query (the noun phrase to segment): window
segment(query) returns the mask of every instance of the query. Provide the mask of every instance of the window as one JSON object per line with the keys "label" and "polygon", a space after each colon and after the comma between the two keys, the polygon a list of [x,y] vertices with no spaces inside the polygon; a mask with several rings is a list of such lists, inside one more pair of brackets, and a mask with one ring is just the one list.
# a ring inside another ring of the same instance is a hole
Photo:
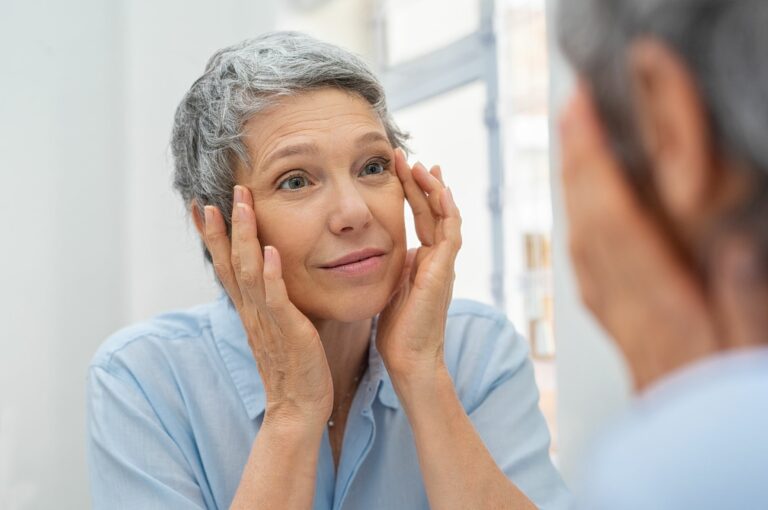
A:
{"label": "window", "polygon": [[[440,164],[464,217],[464,244],[457,262],[457,277],[453,295],[488,302],[504,310],[530,343],[543,410],[553,435],[553,454],[557,452],[555,381],[550,243],[552,222],[549,176],[548,99],[546,12],[545,0],[461,0],[447,5],[437,0],[380,0],[378,14],[380,63],[390,106],[399,125],[411,134],[412,161],[420,160],[427,165]],[[410,239],[416,239],[412,226],[409,230]]]}

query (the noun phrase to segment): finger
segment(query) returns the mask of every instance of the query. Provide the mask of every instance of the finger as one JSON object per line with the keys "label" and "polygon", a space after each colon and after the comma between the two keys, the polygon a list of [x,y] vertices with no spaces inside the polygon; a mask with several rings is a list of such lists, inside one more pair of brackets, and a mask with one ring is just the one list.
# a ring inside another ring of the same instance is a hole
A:
{"label": "finger", "polygon": [[433,215],[440,217],[444,215],[440,201],[440,194],[445,187],[436,177],[429,173],[424,165],[418,162],[413,167],[413,177],[421,189],[426,194]]}
{"label": "finger", "polygon": [[453,270],[455,259],[462,245],[461,227],[462,221],[460,213],[449,188],[444,188],[440,194],[441,206],[446,213],[439,223],[440,241],[440,246],[445,245],[447,251],[450,255],[445,263]]}
{"label": "finger", "polygon": [[281,257],[277,249],[272,246],[266,246],[264,250],[264,258],[263,277],[265,292],[265,303],[268,309],[276,321],[281,330],[291,324],[295,308],[288,296],[286,287],[282,275]]}
{"label": "finger", "polygon": [[420,242],[425,246],[431,246],[434,242],[434,237],[435,219],[432,213],[427,197],[418,184],[414,181],[412,171],[405,159],[404,152],[400,149],[395,150],[395,157],[396,171],[404,189],[405,196],[413,212],[416,231]]}
{"label": "finger", "polygon": [[430,170],[430,174],[432,174],[444,187],[445,183],[442,174],[441,167],[438,165],[434,165]]}
{"label": "finger", "polygon": [[260,245],[257,236],[255,213],[252,206],[253,202],[251,195],[247,188],[243,186],[235,186],[235,203],[233,208],[232,227],[232,266],[244,301],[256,304],[262,304],[264,299],[263,264]]}
{"label": "finger", "polygon": [[204,242],[212,258],[213,267],[215,272],[234,305],[239,309],[242,304],[242,297],[231,264],[231,251],[230,242],[223,216],[216,206],[204,206],[205,220]]}
{"label": "finger", "polygon": [[[424,269],[428,274],[422,280],[422,284],[425,281],[430,282],[434,279],[435,283],[426,283],[444,290],[438,290],[438,294],[447,292],[450,296],[454,274],[455,260],[462,245],[461,228],[462,221],[459,211],[449,189],[445,187],[440,196],[443,208],[446,212],[446,216],[438,220],[436,230],[436,242],[434,247],[430,249],[419,249],[416,254],[416,258],[410,281],[415,282],[423,262],[431,267]],[[450,287],[445,287],[444,283],[450,283]]]}
{"label": "finger", "polygon": [[456,255],[456,251],[450,243],[443,242],[434,247],[419,260],[421,254],[417,253],[416,268],[413,278],[413,292],[418,293],[421,299],[433,302],[442,302],[447,303],[450,299],[450,295],[455,272],[454,270]]}
{"label": "finger", "polygon": [[407,253],[405,261],[400,280],[400,284],[403,284],[407,281],[413,281],[414,275],[415,275],[414,268],[418,266],[417,257],[418,249],[409,249]]}

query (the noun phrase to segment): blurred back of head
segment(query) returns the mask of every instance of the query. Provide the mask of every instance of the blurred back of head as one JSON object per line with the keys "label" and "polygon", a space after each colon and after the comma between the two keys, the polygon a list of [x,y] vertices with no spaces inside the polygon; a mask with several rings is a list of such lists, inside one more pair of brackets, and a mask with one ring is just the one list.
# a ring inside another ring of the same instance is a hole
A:
{"label": "blurred back of head", "polygon": [[679,57],[695,82],[705,113],[712,142],[719,159],[727,162],[728,171],[749,179],[749,191],[718,218],[718,229],[743,233],[758,252],[760,261],[768,260],[768,167],[768,47],[768,0],[568,0],[561,3],[559,20],[561,46],[579,76],[588,83],[613,151],[626,170],[639,195],[651,206],[658,208],[649,174],[649,160],[641,142],[638,123],[638,113],[633,105],[632,84],[628,55],[632,46],[639,39],[649,38],[659,41]]}

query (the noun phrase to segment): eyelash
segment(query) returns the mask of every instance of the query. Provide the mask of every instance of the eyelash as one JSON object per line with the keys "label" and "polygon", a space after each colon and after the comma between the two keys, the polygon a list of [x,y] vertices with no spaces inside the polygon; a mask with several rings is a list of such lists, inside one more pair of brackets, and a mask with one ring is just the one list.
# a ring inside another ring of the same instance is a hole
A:
{"label": "eyelash", "polygon": [[[278,182],[277,188],[292,192],[296,192],[305,187],[292,189],[288,188],[283,188],[283,185],[292,179],[298,177],[302,177],[308,182],[310,181],[306,176],[304,171],[298,170],[293,172],[292,172],[283,179]],[[360,171],[361,174],[368,166],[375,164],[381,165],[382,169],[382,173],[389,170],[391,161],[389,159],[381,158],[374,158],[365,163]],[[372,174],[375,175],[382,175],[380,174]]]}

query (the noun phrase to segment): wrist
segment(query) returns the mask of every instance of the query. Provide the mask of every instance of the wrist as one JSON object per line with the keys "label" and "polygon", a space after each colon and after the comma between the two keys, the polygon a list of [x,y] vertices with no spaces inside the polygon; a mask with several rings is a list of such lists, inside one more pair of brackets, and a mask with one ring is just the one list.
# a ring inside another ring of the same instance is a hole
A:
{"label": "wrist", "polygon": [[322,433],[325,427],[327,420],[323,413],[293,410],[293,411],[281,407],[271,406],[268,405],[265,411],[262,427],[280,434],[300,438],[304,437],[310,438]]}
{"label": "wrist", "polygon": [[442,359],[410,366],[410,369],[390,372],[390,376],[394,388],[400,399],[407,407],[409,403],[435,403],[438,397],[448,391],[454,392],[453,382],[447,367]]}
{"label": "wrist", "polygon": [[443,341],[439,342],[431,342],[435,345],[427,349],[422,349],[418,351],[405,348],[400,349],[396,352],[381,351],[382,357],[387,370],[394,382],[396,380],[405,382],[426,378],[430,378],[439,373],[445,370]]}

